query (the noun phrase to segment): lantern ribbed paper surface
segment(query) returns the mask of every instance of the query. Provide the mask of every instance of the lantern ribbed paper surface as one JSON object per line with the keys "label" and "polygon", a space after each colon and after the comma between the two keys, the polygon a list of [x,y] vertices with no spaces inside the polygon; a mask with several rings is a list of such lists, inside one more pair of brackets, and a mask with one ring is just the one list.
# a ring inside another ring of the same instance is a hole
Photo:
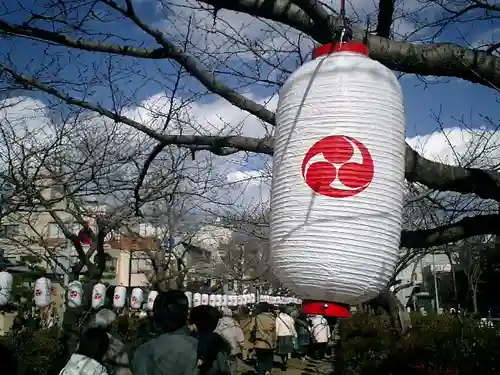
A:
{"label": "lantern ribbed paper surface", "polygon": [[69,283],[67,293],[67,302],[69,307],[76,308],[81,306],[83,301],[83,287],[81,282],[77,281],[73,281]]}
{"label": "lantern ribbed paper surface", "polygon": [[105,303],[106,293],[106,289],[107,289],[105,285],[101,283],[98,283],[93,286],[92,293],[92,300],[91,305],[93,309],[99,309],[103,307]]}
{"label": "lantern ribbed paper surface", "polygon": [[130,307],[133,309],[140,309],[142,306],[144,298],[144,291],[140,288],[137,287],[132,289],[130,303]]}
{"label": "lantern ribbed paper surface", "polygon": [[2,306],[7,305],[10,299],[11,294],[13,285],[13,276],[8,272],[4,271],[0,271],[0,306]]}
{"label": "lantern ribbed paper surface", "polygon": [[[361,53],[344,51],[322,56],[305,64],[292,74],[281,89],[276,118],[271,203],[271,257],[274,270],[282,283],[304,299],[322,300],[350,304],[363,302],[377,295],[392,275],[399,245],[402,220],[405,140],[403,97],[399,83],[392,71]],[[347,49],[362,50],[367,48],[357,43],[346,43]]]}
{"label": "lantern ribbed paper surface", "polygon": [[52,285],[51,282],[48,278],[42,277],[35,281],[34,292],[34,299],[35,305],[39,308],[43,308],[49,306],[51,303],[52,292],[51,294]]}
{"label": "lantern ribbed paper surface", "polygon": [[121,286],[116,286],[114,290],[113,302],[113,306],[116,308],[124,308],[126,303],[126,299],[127,289],[123,286],[119,285]]}
{"label": "lantern ribbed paper surface", "polygon": [[151,311],[153,310],[154,304],[155,301],[158,295],[158,292],[153,290],[149,292],[147,305],[147,309]]}

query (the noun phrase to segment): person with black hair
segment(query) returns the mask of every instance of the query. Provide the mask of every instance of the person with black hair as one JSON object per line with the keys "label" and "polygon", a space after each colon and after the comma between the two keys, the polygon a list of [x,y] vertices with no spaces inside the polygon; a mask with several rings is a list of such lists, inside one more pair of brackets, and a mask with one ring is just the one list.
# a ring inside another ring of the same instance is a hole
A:
{"label": "person with black hair", "polygon": [[107,332],[109,340],[110,340],[109,347],[104,357],[103,362],[107,369],[109,375],[132,375],[130,368],[129,358],[123,342],[117,337],[111,334],[111,330],[113,323],[117,320],[117,315],[112,311],[108,309],[102,309],[95,314],[91,320],[88,328],[92,328],[97,327],[101,328]]}
{"label": "person with black hair", "polygon": [[188,300],[184,292],[177,290],[169,290],[158,294],[153,306],[153,321],[160,334],[140,346],[136,351],[131,362],[131,370],[134,375],[198,375],[197,356],[197,339],[192,336],[188,324]]}
{"label": "person with black hair", "polygon": [[198,342],[198,364],[200,375],[213,375],[230,374],[229,357],[231,350],[230,344],[220,335],[214,332],[221,317],[220,311],[215,307],[206,305],[202,305],[193,308],[190,313],[190,322],[193,336],[197,338]]}
{"label": "person with black hair", "polygon": [[97,328],[91,328],[83,332],[79,342],[78,347],[65,366],[61,371],[59,375],[109,375],[103,363],[103,359],[109,347],[109,339],[105,330],[95,327]]}

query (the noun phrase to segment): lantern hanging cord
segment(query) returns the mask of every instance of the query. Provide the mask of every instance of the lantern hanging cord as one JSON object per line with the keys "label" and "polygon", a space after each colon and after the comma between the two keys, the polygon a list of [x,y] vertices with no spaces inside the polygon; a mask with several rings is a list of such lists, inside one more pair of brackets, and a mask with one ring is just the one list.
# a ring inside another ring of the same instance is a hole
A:
{"label": "lantern hanging cord", "polygon": [[340,18],[342,25],[342,29],[340,35],[340,43],[344,43],[350,41],[352,38],[352,31],[349,27],[348,23],[347,22],[345,0],[341,0],[340,3]]}

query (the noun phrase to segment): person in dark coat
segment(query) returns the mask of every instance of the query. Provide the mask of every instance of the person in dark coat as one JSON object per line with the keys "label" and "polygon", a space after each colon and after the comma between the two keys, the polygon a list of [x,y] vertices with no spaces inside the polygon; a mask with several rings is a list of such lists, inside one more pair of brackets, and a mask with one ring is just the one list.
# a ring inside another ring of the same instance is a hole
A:
{"label": "person in dark coat", "polygon": [[198,342],[198,364],[201,375],[215,375],[230,374],[229,357],[231,350],[230,344],[219,334],[214,332],[221,317],[220,311],[215,307],[204,305],[192,308],[190,315],[190,321],[193,336],[197,338]]}
{"label": "person in dark coat", "polygon": [[311,344],[310,334],[310,323],[305,313],[301,312],[295,319],[295,328],[297,333],[298,347],[297,353],[299,358],[303,360],[306,358],[309,353],[309,348]]}
{"label": "person in dark coat", "polygon": [[153,338],[142,345],[137,349],[131,362],[131,368],[133,375],[198,375],[197,356],[197,350],[198,342],[191,334],[188,324],[188,300],[184,292],[177,290],[169,290],[159,294],[154,302],[153,311],[153,321],[160,333],[157,337]]}

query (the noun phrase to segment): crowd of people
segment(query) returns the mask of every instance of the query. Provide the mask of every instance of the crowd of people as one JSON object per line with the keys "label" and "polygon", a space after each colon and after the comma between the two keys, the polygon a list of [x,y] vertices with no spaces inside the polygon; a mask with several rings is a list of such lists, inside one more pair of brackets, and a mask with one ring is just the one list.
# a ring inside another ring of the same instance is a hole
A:
{"label": "crowd of people", "polygon": [[130,356],[124,343],[111,333],[111,328],[117,317],[113,311],[104,309],[96,313],[82,333],[77,349],[71,356],[59,375],[236,375],[238,358],[255,365],[259,375],[270,375],[275,355],[279,357],[282,370],[286,370],[288,361],[293,355],[304,360],[310,356],[318,360],[327,356],[327,347],[331,334],[331,327],[323,316],[308,316],[293,306],[276,307],[265,303],[256,304],[252,310],[246,309],[234,312],[228,308],[221,308],[205,305],[189,308],[188,301],[184,293],[179,290],[170,290],[159,294],[154,303],[151,319],[156,329],[155,334],[151,335],[140,344]]}

